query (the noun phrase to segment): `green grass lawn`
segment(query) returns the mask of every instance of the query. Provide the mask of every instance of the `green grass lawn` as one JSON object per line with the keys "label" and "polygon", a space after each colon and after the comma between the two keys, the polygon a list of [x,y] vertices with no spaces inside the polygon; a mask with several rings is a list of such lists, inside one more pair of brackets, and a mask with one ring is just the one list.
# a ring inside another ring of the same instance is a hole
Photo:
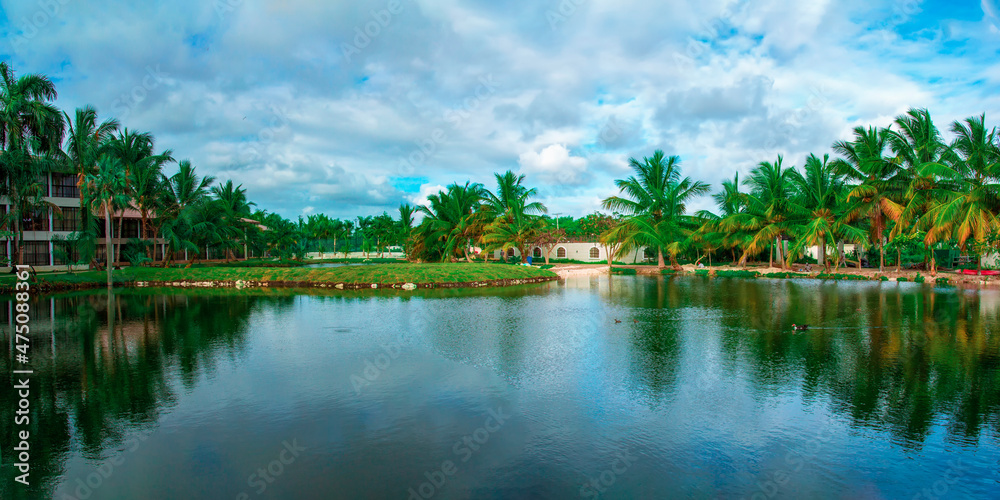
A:
{"label": "green grass lawn", "polygon": [[[521,279],[557,276],[553,272],[532,267],[490,264],[445,263],[441,264],[419,264],[401,263],[397,264],[312,268],[293,267],[289,268],[227,267],[219,266],[184,269],[180,268],[158,268],[150,267],[128,268],[114,272],[114,282],[143,281],[244,281],[342,283],[376,283],[380,284],[409,283],[459,283],[508,279]],[[73,273],[41,273],[38,278],[52,285],[71,285],[93,283],[106,283],[106,271],[85,271]],[[9,289],[15,283],[15,277],[9,274],[0,277],[0,289]]]}

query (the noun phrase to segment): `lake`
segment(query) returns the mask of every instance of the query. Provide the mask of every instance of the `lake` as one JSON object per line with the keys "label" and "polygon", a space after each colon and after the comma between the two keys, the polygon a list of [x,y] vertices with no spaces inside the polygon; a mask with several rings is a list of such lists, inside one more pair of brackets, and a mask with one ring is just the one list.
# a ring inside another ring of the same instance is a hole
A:
{"label": "lake", "polygon": [[[3,438],[2,498],[112,499],[399,498],[1000,498],[1000,293],[901,283],[589,275],[540,285],[495,289],[384,291],[139,290],[47,296],[33,301],[31,489],[14,488],[10,457],[16,396],[7,384],[0,396],[0,434]],[[10,302],[0,304],[5,345],[4,374],[14,370]],[[811,325],[808,331],[792,332],[791,323]]]}

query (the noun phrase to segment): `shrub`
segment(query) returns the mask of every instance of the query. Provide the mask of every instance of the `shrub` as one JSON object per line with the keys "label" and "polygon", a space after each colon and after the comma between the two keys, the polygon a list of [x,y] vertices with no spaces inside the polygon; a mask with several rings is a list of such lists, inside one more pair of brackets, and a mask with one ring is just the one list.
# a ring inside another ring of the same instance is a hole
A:
{"label": "shrub", "polygon": [[808,278],[809,276],[808,274],[788,272],[775,272],[773,273],[763,274],[762,277],[773,278],[779,278],[783,279],[792,278]]}
{"label": "shrub", "polygon": [[886,276],[880,276],[880,280],[883,281],[889,281],[889,278]]}
{"label": "shrub", "polygon": [[825,280],[868,280],[867,276],[860,275],[848,274],[844,274],[836,273],[838,274],[828,273],[822,273],[818,275],[817,274],[817,278]]}
{"label": "shrub", "polygon": [[898,277],[897,280],[899,282],[906,282],[909,280],[905,277]]}
{"label": "shrub", "polygon": [[[742,270],[721,270],[716,272],[717,277],[749,278],[755,278],[761,275],[758,271]],[[702,269],[697,272],[701,273]],[[706,275],[708,270],[705,270]]]}
{"label": "shrub", "polygon": [[637,275],[637,270],[633,268],[620,268],[612,267],[611,274],[618,275]]}
{"label": "shrub", "polygon": [[914,279],[914,282],[918,283],[922,283],[925,282],[925,277],[923,276],[919,273],[918,272]]}

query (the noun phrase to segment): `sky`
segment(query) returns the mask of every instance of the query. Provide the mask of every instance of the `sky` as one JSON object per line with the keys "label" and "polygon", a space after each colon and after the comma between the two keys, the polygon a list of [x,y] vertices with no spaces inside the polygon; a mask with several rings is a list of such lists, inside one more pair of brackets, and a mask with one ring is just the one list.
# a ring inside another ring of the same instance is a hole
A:
{"label": "sky", "polygon": [[[581,216],[600,208],[600,200],[617,193],[613,180],[629,176],[628,158],[649,156],[658,149],[681,158],[684,174],[713,185],[783,154],[785,165],[802,165],[807,154],[827,155],[836,140],[849,139],[855,125],[885,126],[910,107],[926,107],[945,133],[952,121],[986,112],[988,125],[1000,125],[1000,7],[995,0],[968,1],[868,0],[646,1],[624,0],[339,0],[180,0],[165,2],[82,0],[0,0],[0,55],[18,74],[43,73],[56,83],[59,107],[69,111],[88,104],[132,130],[153,132],[157,148],[191,161],[200,173],[242,184],[258,207],[290,218],[319,213],[342,218],[396,211],[401,202],[419,204],[450,183],[472,181],[495,189],[494,172],[522,172],[552,214]],[[708,196],[692,201],[689,211],[714,208]]]}

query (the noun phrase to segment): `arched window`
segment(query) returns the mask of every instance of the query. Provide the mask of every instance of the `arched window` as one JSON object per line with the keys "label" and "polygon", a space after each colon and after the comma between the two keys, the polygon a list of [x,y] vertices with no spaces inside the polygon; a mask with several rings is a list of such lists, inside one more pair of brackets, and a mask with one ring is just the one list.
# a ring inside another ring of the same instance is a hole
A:
{"label": "arched window", "polygon": [[592,247],[589,254],[591,259],[595,259],[600,258],[600,252],[598,248],[596,247]]}
{"label": "arched window", "polygon": [[515,256],[515,252],[514,248],[509,248],[507,251],[507,256],[509,257],[513,257]]}
{"label": "arched window", "polygon": [[559,247],[556,254],[557,258],[565,258],[567,257],[567,253],[565,248],[563,247]]}
{"label": "arched window", "polygon": [[540,247],[535,247],[533,251],[533,257],[536,258],[541,258],[542,256],[542,251]]}

